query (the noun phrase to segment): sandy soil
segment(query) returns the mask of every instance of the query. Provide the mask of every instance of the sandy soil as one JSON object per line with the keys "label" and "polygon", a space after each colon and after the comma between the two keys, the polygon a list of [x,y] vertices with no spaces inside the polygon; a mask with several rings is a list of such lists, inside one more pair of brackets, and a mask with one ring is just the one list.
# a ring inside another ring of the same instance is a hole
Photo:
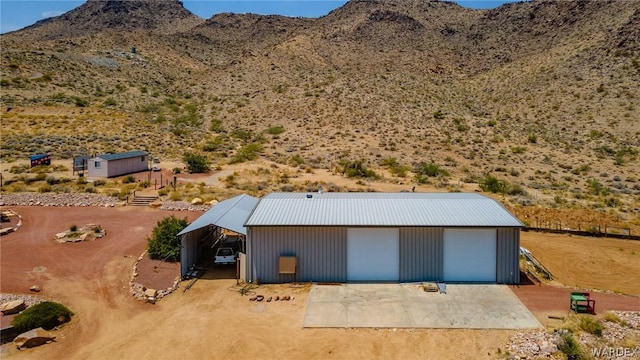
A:
{"label": "sandy soil", "polygon": [[575,236],[530,232],[522,232],[521,237],[521,245],[531,251],[534,256],[554,275],[554,280],[562,284],[572,287],[602,289],[640,296],[640,241]]}
{"label": "sandy soil", "polygon": [[[21,359],[81,359],[188,358],[193,359],[244,358],[356,358],[459,359],[463,358],[490,359],[498,357],[498,348],[504,350],[513,331],[491,330],[369,329],[303,329],[302,324],[309,286],[264,285],[252,291],[266,296],[289,295],[295,298],[290,302],[256,303],[241,295],[229,269],[212,269],[189,290],[184,292],[185,281],[179,290],[154,305],[138,302],[128,295],[128,279],[137,256],[144,250],[146,238],[157,221],[169,215],[166,211],[136,208],[45,208],[15,207],[16,211],[23,215],[24,225],[18,232],[0,238],[2,267],[0,288],[1,292],[26,293],[31,285],[40,285],[44,297],[62,302],[75,312],[72,322],[55,332],[58,341],[45,346],[19,351],[11,344],[2,346],[2,357]],[[532,285],[513,289],[527,305],[532,307],[540,318],[553,311],[566,312],[566,289]],[[96,222],[107,229],[107,237],[90,242],[71,244],[59,244],[52,239],[53,234],[67,228],[72,223],[80,223]],[[638,310],[632,298],[612,295],[614,308],[627,301]],[[188,216],[191,222],[199,213],[174,213],[180,217]],[[544,244],[544,240],[535,240],[528,246],[535,252],[534,242]],[[576,238],[564,237],[562,241],[572,242]],[[525,233],[523,243],[529,242]],[[562,254],[555,261],[562,261]]]}

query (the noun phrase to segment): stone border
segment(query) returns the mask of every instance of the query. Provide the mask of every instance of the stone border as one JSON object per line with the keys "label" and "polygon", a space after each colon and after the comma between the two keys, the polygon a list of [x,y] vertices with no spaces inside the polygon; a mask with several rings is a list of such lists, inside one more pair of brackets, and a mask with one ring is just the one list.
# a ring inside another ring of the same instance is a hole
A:
{"label": "stone border", "polygon": [[4,228],[0,229],[0,236],[8,234],[17,231],[22,225],[22,219],[21,215],[12,210],[3,210],[3,212],[6,212],[14,214],[13,215],[18,217],[18,222],[15,227],[8,228]]}
{"label": "stone border", "polygon": [[129,283],[130,290],[130,294],[137,300],[142,301],[153,303],[170,294],[176,290],[180,282],[180,277],[176,277],[171,287],[161,290],[149,289],[143,285],[135,281],[135,280],[138,275],[137,268],[138,264],[144,257],[147,251],[146,249],[137,259],[133,266],[131,275]]}

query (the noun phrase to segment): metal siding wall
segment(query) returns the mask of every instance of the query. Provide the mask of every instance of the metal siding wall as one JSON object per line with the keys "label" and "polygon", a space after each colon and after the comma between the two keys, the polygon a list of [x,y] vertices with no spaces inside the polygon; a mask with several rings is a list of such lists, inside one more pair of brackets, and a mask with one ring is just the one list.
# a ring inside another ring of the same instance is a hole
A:
{"label": "metal siding wall", "polygon": [[108,177],[112,177],[127,174],[148,170],[148,160],[145,155],[145,161],[141,161],[141,156],[137,156],[131,158],[115,160],[108,161]]}
{"label": "metal siding wall", "polygon": [[520,228],[497,228],[497,283],[516,284],[520,282],[519,256],[520,238]]}
{"label": "metal siding wall", "polygon": [[[103,160],[98,158],[93,158],[88,160],[87,167],[87,176],[92,177],[107,177],[108,173],[108,161]],[[95,165],[95,161],[99,161],[100,163],[100,168],[96,168]]]}
{"label": "metal siding wall", "polygon": [[201,244],[199,240],[202,238],[206,237],[208,232],[210,231],[208,227],[204,227],[185,234],[181,236],[181,251],[180,255],[181,267],[181,275],[184,276],[188,270],[190,266],[199,261],[199,247]]}
{"label": "metal siding wall", "polygon": [[400,228],[400,281],[405,282],[428,281],[437,281],[442,280],[443,272],[443,236],[444,230],[440,228],[410,227],[408,228]]}
{"label": "metal siding wall", "polygon": [[[295,255],[297,259],[297,281],[330,282],[346,282],[346,228],[316,227],[251,227],[250,232],[251,246],[249,254],[253,268],[250,273],[262,283],[278,283],[278,258],[282,255]],[[283,277],[283,282],[293,281],[290,277]]]}

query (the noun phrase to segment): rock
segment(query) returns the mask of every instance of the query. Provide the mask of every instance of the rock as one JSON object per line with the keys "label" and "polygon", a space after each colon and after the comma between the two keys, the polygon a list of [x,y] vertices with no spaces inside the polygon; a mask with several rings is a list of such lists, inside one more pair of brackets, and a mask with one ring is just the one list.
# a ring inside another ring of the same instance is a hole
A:
{"label": "rock", "polygon": [[154,298],[156,297],[158,293],[156,289],[146,289],[144,292],[144,296],[147,298]]}
{"label": "rock", "polygon": [[201,205],[203,204],[203,200],[201,198],[197,198],[197,197],[193,199],[192,198],[191,204],[194,205]]}
{"label": "rock", "polygon": [[558,351],[558,349],[557,345],[556,345],[551,342],[547,341],[544,341],[539,344],[540,353],[543,355],[550,355]]}
{"label": "rock", "polygon": [[208,204],[212,206],[214,206],[218,204],[218,200],[214,200],[216,199],[212,200],[211,200]]}
{"label": "rock", "polygon": [[28,331],[17,336],[13,341],[19,349],[24,348],[28,348],[42,345],[55,339],[55,336],[52,335],[47,331],[42,328],[37,328]]}
{"label": "rock", "polygon": [[161,200],[157,199],[149,204],[149,207],[156,208],[160,208],[163,204],[163,202]]}
{"label": "rock", "polygon": [[18,313],[23,310],[26,309],[26,305],[24,301],[25,300],[20,299],[16,300],[15,300],[1,304],[0,307],[0,312],[4,315],[9,315]]}
{"label": "rock", "polygon": [[35,292],[40,292],[41,290],[40,286],[34,285],[30,287],[30,291]]}

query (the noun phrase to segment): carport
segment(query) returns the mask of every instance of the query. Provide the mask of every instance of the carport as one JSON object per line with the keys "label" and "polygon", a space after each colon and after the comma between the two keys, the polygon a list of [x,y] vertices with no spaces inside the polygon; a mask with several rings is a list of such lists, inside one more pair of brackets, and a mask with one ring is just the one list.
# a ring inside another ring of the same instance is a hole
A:
{"label": "carport", "polygon": [[241,235],[243,243],[246,238],[247,231],[243,225],[247,218],[258,202],[258,199],[245,194],[243,194],[220,202],[214,206],[176,235],[180,238],[181,246],[181,252],[180,256],[181,264],[181,276],[185,276],[191,266],[198,263],[204,254],[215,242],[222,234],[222,229],[226,229]]}

